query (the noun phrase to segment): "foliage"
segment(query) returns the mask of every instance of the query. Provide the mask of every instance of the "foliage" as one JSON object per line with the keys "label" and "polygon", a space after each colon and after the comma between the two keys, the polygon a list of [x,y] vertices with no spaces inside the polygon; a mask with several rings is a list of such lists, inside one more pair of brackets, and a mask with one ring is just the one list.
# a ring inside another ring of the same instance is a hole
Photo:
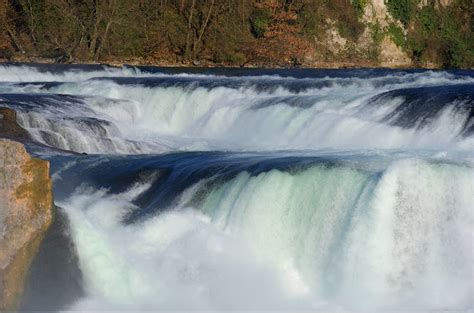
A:
{"label": "foliage", "polygon": [[330,11],[329,15],[333,17],[337,24],[337,28],[339,32],[343,37],[356,41],[361,34],[364,30],[365,27],[358,19],[356,11],[352,5],[347,5],[347,2],[343,0],[334,0],[327,3],[328,11]]}
{"label": "foliage", "polygon": [[417,6],[418,2],[417,0],[387,0],[386,5],[391,15],[396,19],[400,20],[404,26],[407,26],[412,18]]}
{"label": "foliage", "polygon": [[422,8],[419,12],[417,17],[422,27],[421,31],[428,33],[434,32],[438,29],[439,25],[439,20],[440,18],[438,12],[434,7],[430,6],[427,6]]}
{"label": "foliage", "polygon": [[269,9],[265,8],[259,8],[255,10],[250,18],[252,32],[253,34],[256,38],[260,38],[264,36],[266,32],[271,21],[271,13]]}
{"label": "foliage", "polygon": [[244,64],[246,60],[246,56],[243,53],[239,52],[234,52],[234,53],[226,55],[225,61],[230,63],[232,64],[236,64],[240,65]]}
{"label": "foliage", "polygon": [[445,51],[445,66],[453,67],[468,66],[474,66],[474,43],[472,29],[469,31],[462,31],[463,25],[460,24],[456,12],[448,11],[441,18],[441,36],[444,43]]}
{"label": "foliage", "polygon": [[364,14],[365,7],[367,6],[369,0],[352,0],[352,5],[357,13],[357,16],[360,17]]}
{"label": "foliage", "polygon": [[405,36],[401,28],[396,24],[392,22],[392,23],[389,24],[387,29],[388,33],[392,39],[395,44],[400,47],[404,48],[406,45],[406,41]]}
{"label": "foliage", "polygon": [[369,48],[368,55],[370,59],[376,61],[379,59],[380,53],[380,46],[382,42],[385,35],[382,30],[379,23],[377,22],[378,23],[370,24],[369,26],[371,30],[372,38],[372,44]]}
{"label": "foliage", "polygon": [[472,18],[467,12],[472,11],[472,5],[462,1],[458,1],[458,5],[454,5],[443,8],[436,8],[432,5],[426,6],[418,11],[414,19],[414,26],[408,32],[407,48],[414,60],[422,63],[427,62],[434,62],[442,65],[446,67],[472,67],[474,64],[474,39],[472,26]]}
{"label": "foliage", "polygon": [[[474,52],[473,21],[474,3],[470,0],[454,0],[452,5],[445,7],[434,4],[440,1],[431,0],[423,6],[416,0],[384,0],[391,15],[400,22],[390,23],[383,32],[378,24],[364,24],[361,17],[370,0],[158,0],[3,0],[0,9],[0,57],[9,58],[20,56],[53,58],[58,62],[119,60],[138,59],[152,62],[189,63],[200,61],[224,64],[242,65],[251,62],[261,64],[300,65],[308,53],[322,60],[332,61],[363,57],[372,61],[377,61],[383,36],[387,34],[417,62],[422,64],[432,62],[446,66],[457,66],[468,67],[474,65]],[[344,51],[334,52],[327,43],[327,32],[335,28],[346,41]],[[366,28],[370,26],[372,37],[368,49],[361,52],[359,40]]]}

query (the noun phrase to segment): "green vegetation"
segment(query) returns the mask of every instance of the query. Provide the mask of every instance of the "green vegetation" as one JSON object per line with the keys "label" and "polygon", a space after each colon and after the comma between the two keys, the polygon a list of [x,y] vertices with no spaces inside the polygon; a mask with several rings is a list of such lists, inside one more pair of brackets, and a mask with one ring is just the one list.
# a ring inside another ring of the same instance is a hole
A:
{"label": "green vegetation", "polygon": [[[364,22],[363,14],[371,1],[367,0],[169,0],[4,0],[0,6],[0,58],[16,59],[36,57],[51,58],[59,62],[104,61],[137,61],[143,63],[189,63],[211,62],[221,64],[243,65],[249,63],[264,65],[297,65],[303,63],[306,55],[315,56],[319,60],[334,62],[358,60],[376,62],[383,36],[387,34],[416,62],[423,64],[430,62],[447,66],[469,67],[474,65],[473,49],[473,20],[474,4],[472,0],[454,0],[450,6],[442,7],[437,0],[429,0],[427,5],[422,6],[419,0],[385,0],[388,10],[396,20],[383,29],[378,24]],[[344,51],[334,52],[330,47],[328,30],[335,30],[347,41]],[[362,48],[360,44],[361,36],[368,27],[372,42]]]}
{"label": "green vegetation", "polygon": [[414,60],[422,63],[427,62],[434,62],[442,65],[446,67],[466,67],[473,66],[474,62],[474,45],[472,11],[472,2],[461,0],[454,5],[443,8],[437,8],[432,4],[424,7],[417,11],[412,27],[409,28],[408,35],[408,40],[406,49],[412,56]]}
{"label": "green vegetation", "polygon": [[360,17],[363,15],[365,8],[367,5],[369,0],[353,0],[352,3],[353,6],[357,13],[358,17]]}
{"label": "green vegetation", "polygon": [[405,36],[402,30],[398,25],[394,23],[390,23],[387,29],[390,36],[395,44],[400,47],[405,48],[406,44],[406,41]]}
{"label": "green vegetation", "polygon": [[[341,35],[346,38],[351,40],[356,41],[363,32],[365,28],[364,24],[359,20],[356,9],[351,5],[347,5],[347,2],[342,0],[334,0],[332,1],[328,1],[327,8],[325,15],[336,21],[337,28]],[[361,3],[365,0],[360,0]]]}
{"label": "green vegetation", "polygon": [[372,39],[372,45],[369,47],[368,56],[371,60],[377,61],[379,59],[380,51],[380,46],[382,42],[385,35],[382,30],[378,22],[374,24],[369,25],[371,29]]}
{"label": "green vegetation", "polygon": [[407,26],[412,18],[418,4],[418,0],[387,0],[386,3],[388,9],[391,15],[402,22],[404,26]]}
{"label": "green vegetation", "polygon": [[269,26],[272,20],[271,17],[271,11],[267,8],[259,8],[255,10],[250,18],[252,32],[256,38],[260,38],[263,37]]}
{"label": "green vegetation", "polygon": [[[303,34],[307,36],[316,37],[320,40],[324,40],[324,34],[328,27],[336,27],[342,37],[353,40],[357,40],[364,30],[365,26],[359,19],[357,8],[357,3],[345,0],[312,0],[300,1],[294,0],[295,4],[293,7],[298,14],[297,21],[301,28]],[[354,0],[365,6],[368,0]]]}

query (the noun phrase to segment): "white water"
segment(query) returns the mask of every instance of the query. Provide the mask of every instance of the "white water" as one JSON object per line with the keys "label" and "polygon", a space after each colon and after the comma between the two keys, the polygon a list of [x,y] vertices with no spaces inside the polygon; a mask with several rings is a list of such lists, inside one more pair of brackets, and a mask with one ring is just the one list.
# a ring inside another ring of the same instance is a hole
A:
{"label": "white water", "polygon": [[200,207],[189,208],[188,201],[200,187],[196,185],[184,193],[174,210],[128,226],[119,222],[125,213],[135,209],[129,202],[150,186],[145,183],[136,185],[123,194],[111,195],[104,191],[78,190],[76,194],[60,205],[66,208],[72,223],[72,234],[78,250],[81,269],[85,278],[87,296],[71,308],[76,310],[153,309],[185,310],[189,309],[222,310],[314,309],[323,311],[438,310],[468,310],[474,307],[473,241],[474,214],[474,171],[471,167],[431,163],[417,159],[405,159],[391,163],[380,175],[346,167],[315,166],[297,174],[291,174],[274,170],[253,177],[244,172],[210,192]]}
{"label": "white water", "polygon": [[[308,100],[316,105],[308,109],[287,106],[284,99],[278,104],[254,110],[257,105],[276,96],[293,96],[288,91],[280,90],[270,93],[260,92],[250,89],[232,89],[221,87],[210,90],[204,88],[188,91],[178,87],[162,88],[147,88],[119,86],[109,82],[95,82],[79,89],[81,94],[100,94],[104,97],[129,100],[112,105],[94,105],[94,110],[106,115],[124,133],[125,137],[133,140],[154,143],[157,137],[160,144],[183,150],[211,150],[215,149],[260,151],[265,150],[298,149],[367,149],[378,148],[473,149],[474,139],[457,138],[466,116],[454,113],[448,108],[432,125],[421,130],[395,127],[379,121],[390,112],[390,105],[368,112],[361,112],[370,96],[381,93],[372,87],[362,90],[358,87],[337,86],[327,90],[312,90],[301,96],[314,97]],[[66,86],[54,92],[74,92]]]}
{"label": "white water", "polygon": [[113,68],[104,66],[102,70],[84,71],[79,69],[75,70],[69,70],[62,72],[58,72],[42,71],[36,68],[24,65],[25,66],[16,66],[0,65],[0,82],[52,82],[54,81],[58,82],[63,81],[69,82],[76,81],[81,81],[96,77],[135,76],[147,76],[139,70],[135,68]]}
{"label": "white water", "polygon": [[[367,103],[370,98],[385,91],[410,87],[448,85],[473,82],[472,78],[455,76],[442,72],[430,72],[367,78],[348,78],[300,79],[262,76],[246,78],[246,86],[231,88],[227,86],[207,87],[193,87],[193,81],[212,83],[221,80],[227,84],[241,84],[243,78],[219,78],[214,76],[186,75],[143,74],[129,70],[110,70],[102,72],[53,74],[31,72],[32,81],[40,80],[73,81],[41,91],[38,85],[6,85],[1,88],[6,92],[43,92],[86,96],[82,101],[86,111],[77,110],[73,105],[64,105],[62,109],[64,116],[71,115],[96,118],[108,122],[107,126],[87,126],[74,120],[54,119],[55,113],[49,115],[47,109],[35,113],[29,112],[20,113],[19,122],[40,142],[63,149],[89,153],[145,153],[175,150],[218,150],[257,151],[313,149],[423,149],[472,151],[474,147],[474,138],[460,135],[467,116],[448,105],[427,126],[419,128],[415,125],[405,128],[391,125],[383,119],[390,114],[403,99],[394,98],[380,106],[371,105]],[[185,86],[149,87],[138,85],[121,85],[109,80],[84,80],[99,76],[113,75],[123,77],[157,77],[173,79],[179,77],[191,79]],[[288,83],[294,84],[299,81],[308,84],[324,81],[331,82],[328,86],[292,91],[283,86]],[[3,67],[0,71],[5,71],[9,80],[23,81],[22,70],[27,78],[27,68],[22,68],[18,78],[11,74],[13,70]],[[256,90],[258,82],[275,83],[275,89]]]}
{"label": "white water", "polygon": [[[203,180],[185,191],[170,210],[127,226],[122,221],[129,211],[138,210],[131,202],[151,186],[152,181],[140,181],[121,194],[81,187],[58,205],[64,207],[71,221],[71,232],[77,251],[86,294],[68,309],[79,311],[114,310],[252,310],[387,311],[474,310],[474,136],[462,134],[468,115],[449,103],[423,127],[418,121],[410,127],[393,126],[387,118],[404,99],[392,98],[377,106],[369,103],[369,99],[384,92],[405,88],[473,83],[474,79],[441,72],[406,73],[364,78],[284,78],[276,76],[259,76],[242,78],[184,74],[172,75],[143,73],[134,69],[106,69],[92,72],[68,71],[61,73],[41,72],[32,68],[0,66],[0,102],[19,109],[19,121],[37,141],[62,149],[91,153],[132,154],[195,150],[267,151],[282,150],[301,150],[296,155],[354,156],[354,165],[316,165],[295,173],[272,170],[253,176],[245,171],[202,194]],[[55,174],[56,184],[78,183],[82,173],[62,180],[60,171]],[[145,85],[135,83],[120,84],[112,78],[144,78]],[[33,98],[15,103],[13,94],[30,94]],[[191,201],[198,193],[203,199],[198,203]],[[55,86],[40,82],[67,82]],[[380,156],[377,161],[367,156],[372,153]],[[360,160],[367,160],[365,166],[356,166]]]}

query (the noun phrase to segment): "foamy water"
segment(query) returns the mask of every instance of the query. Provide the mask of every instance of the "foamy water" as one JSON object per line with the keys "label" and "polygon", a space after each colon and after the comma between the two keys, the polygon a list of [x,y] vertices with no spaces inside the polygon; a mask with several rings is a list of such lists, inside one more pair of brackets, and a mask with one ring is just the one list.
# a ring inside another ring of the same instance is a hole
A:
{"label": "foamy water", "polygon": [[70,221],[69,232],[75,245],[84,293],[62,310],[89,311],[195,310],[228,311],[414,312],[440,310],[472,311],[474,307],[474,76],[473,72],[413,71],[303,71],[247,72],[233,71],[190,74],[140,70],[134,68],[55,71],[30,67],[1,66],[0,105],[15,108],[19,113],[18,121],[37,142],[56,148],[98,155],[55,156],[42,150],[42,156],[51,159],[56,203],[64,209]]}

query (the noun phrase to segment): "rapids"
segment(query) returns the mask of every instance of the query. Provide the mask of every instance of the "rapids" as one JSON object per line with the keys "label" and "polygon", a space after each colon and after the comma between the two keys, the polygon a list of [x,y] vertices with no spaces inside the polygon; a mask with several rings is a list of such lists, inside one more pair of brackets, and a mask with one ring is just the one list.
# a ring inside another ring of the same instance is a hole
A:
{"label": "rapids", "polygon": [[55,201],[67,218],[62,230],[70,242],[59,254],[51,243],[42,248],[41,255],[77,260],[57,268],[69,274],[68,279],[47,278],[40,264],[34,267],[28,283],[31,287],[24,308],[46,309],[44,302],[38,301],[47,286],[70,287],[68,297],[46,306],[59,311],[182,310],[226,311],[231,310],[313,310],[328,312],[474,310],[474,72],[370,69],[346,70],[169,69],[124,67],[120,69],[102,66],[0,65],[0,105],[18,110],[18,122],[31,134],[30,151],[51,162]]}
{"label": "rapids", "polygon": [[[19,122],[37,141],[54,147],[84,153],[109,153],[132,154],[203,150],[252,151],[340,149],[405,149],[472,150],[474,146],[472,135],[474,122],[473,100],[474,96],[474,78],[471,72],[409,72],[373,70],[355,70],[342,77],[337,71],[317,73],[314,78],[311,71],[301,78],[278,76],[277,72],[251,76],[228,76],[193,74],[148,73],[137,69],[76,71],[72,70],[54,74],[21,67],[17,77],[11,67],[4,67],[3,79],[9,80],[0,86],[0,104],[19,110]],[[294,74],[289,70],[283,74]],[[31,81],[24,80],[31,76]]]}

